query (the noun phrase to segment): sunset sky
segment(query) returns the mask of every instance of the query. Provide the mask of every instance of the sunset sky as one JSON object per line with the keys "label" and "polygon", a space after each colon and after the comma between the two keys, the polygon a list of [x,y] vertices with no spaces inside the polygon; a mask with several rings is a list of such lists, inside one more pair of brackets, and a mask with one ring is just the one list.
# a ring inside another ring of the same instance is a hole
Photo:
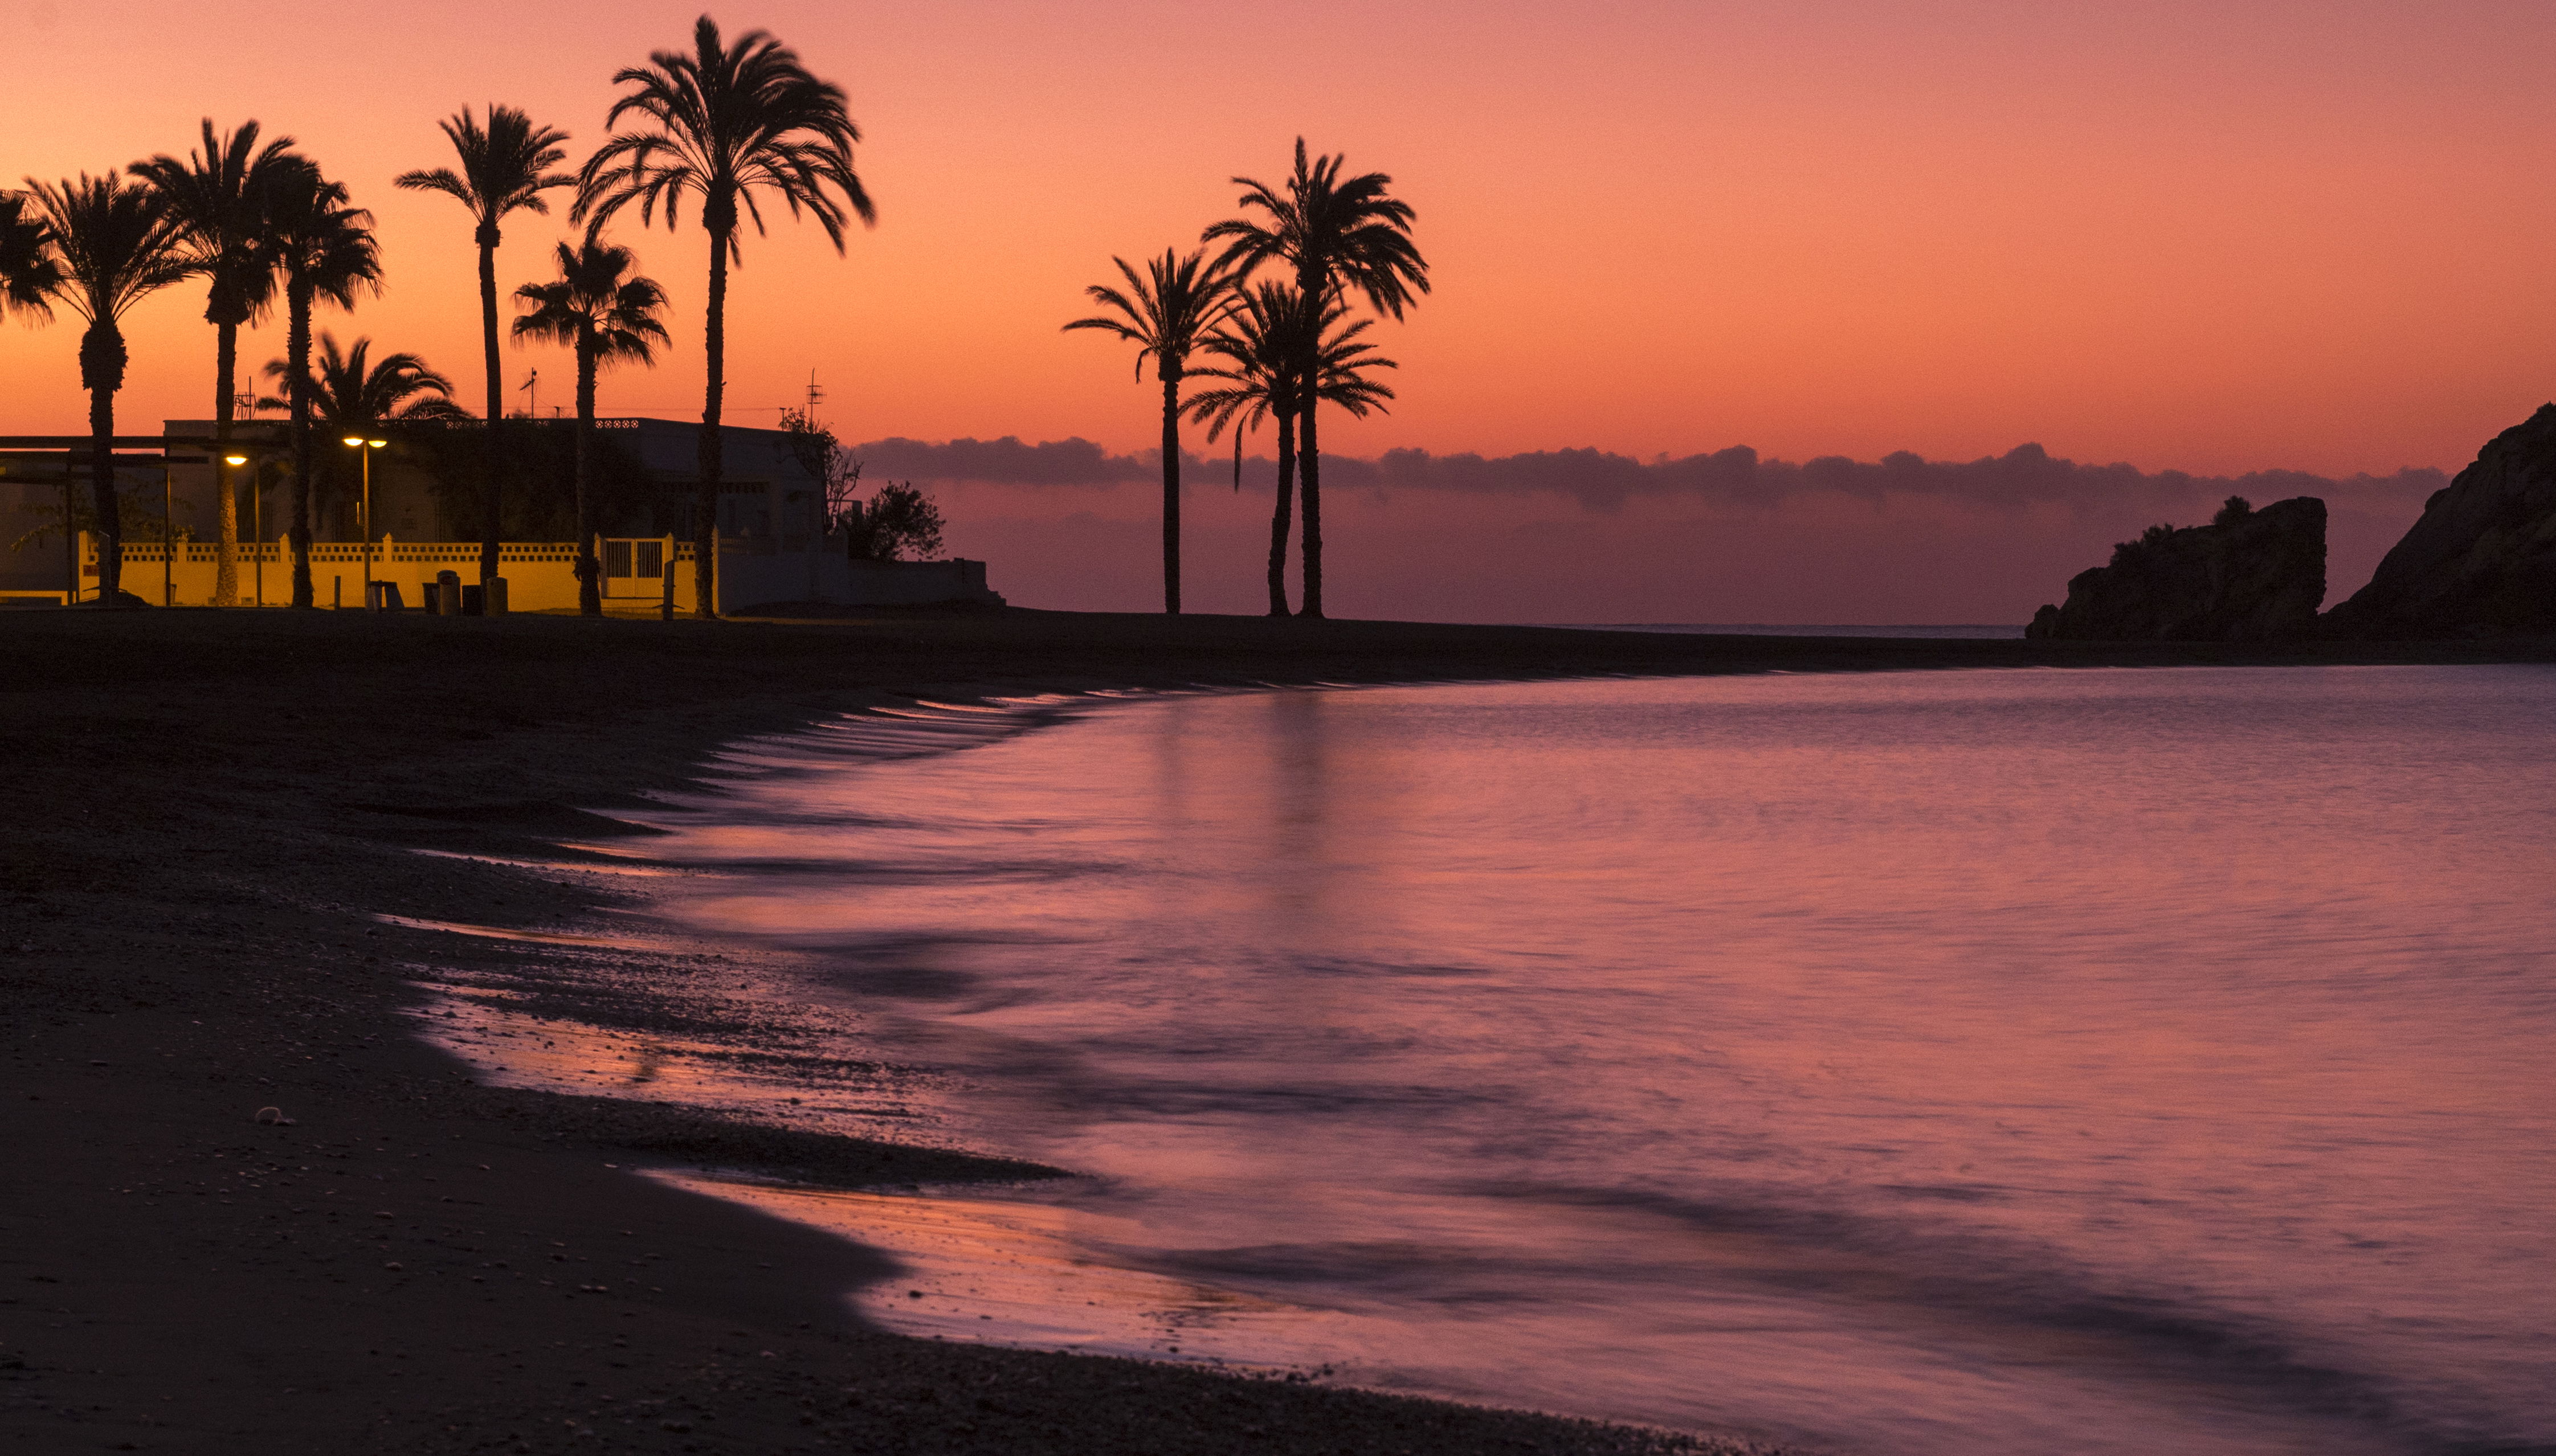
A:
{"label": "sunset sky", "polygon": [[[768,27],[848,91],[880,223],[836,258],[813,226],[750,239],[731,296],[730,418],[765,425],[817,375],[843,437],[1088,439],[1115,453],[1147,448],[1159,425],[1123,346],[1060,330],[1111,257],[1184,246],[1233,206],[1232,174],[1280,177],[1294,135],[1390,175],[1414,206],[1437,292],[1379,340],[1403,364],[1390,417],[1326,425],[1326,446],[1349,456],[1601,450],[1645,461],[1748,446],[1770,459],[2001,456],[2030,441],[2060,459],[2215,476],[2280,468],[2336,477],[2457,467],[2556,391],[2556,19],[2544,3],[1775,4],[774,4],[713,11],[727,28]],[[449,158],[434,121],[462,105],[504,100],[572,132],[577,159],[600,137],[612,70],[686,39],[692,4],[457,4],[314,18],[306,7],[21,2],[2,175],[54,178],[192,147],[200,116],[287,132],[379,215],[390,291],[321,326],[423,353],[480,400],[469,224],[449,199],[391,190],[392,176]],[[2207,494],[1973,501],[1955,484],[1943,498],[1797,494],[1769,501],[1671,490],[1610,504],[1552,491],[1371,490],[1339,503],[1337,612],[1502,620],[2018,621],[2143,516],[2198,520]],[[1145,574],[1152,493],[1132,483],[949,485],[953,549],[991,560],[994,583],[1028,605],[1141,607],[1160,598]],[[129,430],[207,409],[212,349],[198,286],[147,301],[128,322],[135,362],[118,414]],[[606,413],[697,416],[703,235],[620,230],[674,297],[678,348],[658,369],[606,377]],[[80,429],[75,321],[0,334],[1,430]],[[1264,497],[1214,483],[1195,497],[1197,606],[1253,610]],[[2337,502],[2335,597],[2350,591],[2421,505],[2420,480]],[[539,278],[565,220],[523,217],[508,227],[501,286]],[[510,383],[541,367],[544,410],[571,397],[564,354],[509,350]],[[243,343],[249,362],[280,352],[280,325]]]}

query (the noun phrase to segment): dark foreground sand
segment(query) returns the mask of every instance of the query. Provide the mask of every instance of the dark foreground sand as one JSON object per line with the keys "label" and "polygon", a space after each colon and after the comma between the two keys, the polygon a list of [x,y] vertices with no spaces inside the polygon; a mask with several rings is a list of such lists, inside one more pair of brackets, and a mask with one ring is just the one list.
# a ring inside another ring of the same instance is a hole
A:
{"label": "dark foreground sand", "polygon": [[584,813],[684,780],[714,743],[899,693],[946,697],[1098,685],[1405,680],[1561,674],[2119,663],[2550,661],[2551,646],[2247,649],[1683,638],[1503,629],[1036,614],[713,624],[269,613],[35,611],[0,616],[0,1453],[139,1450],[218,1453],[521,1451],[1657,1452],[1718,1449],[1677,1436],[1127,1362],[941,1345],[862,1329],[838,1295],[884,1269],[865,1251],[633,1176],[635,1165],[711,1163],[845,1184],[1020,1175],[1020,1166],[722,1122],[669,1108],[486,1088],[405,1032],[416,966],[522,955],[523,947],[380,924],[377,913],[493,924],[566,926],[604,899],[588,885],[412,849],[519,853],[601,827]]}

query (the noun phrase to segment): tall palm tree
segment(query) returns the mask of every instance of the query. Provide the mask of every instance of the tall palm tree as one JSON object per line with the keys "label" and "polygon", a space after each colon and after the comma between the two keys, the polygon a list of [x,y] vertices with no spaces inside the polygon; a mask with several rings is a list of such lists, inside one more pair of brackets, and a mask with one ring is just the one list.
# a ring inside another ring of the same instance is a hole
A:
{"label": "tall palm tree", "polygon": [[82,176],[56,184],[28,179],[30,193],[44,217],[55,267],[47,291],[89,322],[78,347],[82,383],[90,395],[93,508],[99,537],[100,602],[113,603],[120,594],[122,531],[114,484],[114,397],[122,385],[128,355],[119,320],[140,299],[187,276],[187,264],[176,248],[175,230],[160,196],[149,189],[126,184],[118,175]]}
{"label": "tall palm tree", "polygon": [[577,542],[576,573],[580,614],[601,616],[600,569],[593,550],[595,531],[590,486],[597,373],[601,365],[626,361],[653,366],[655,346],[672,341],[658,315],[666,305],[665,292],[654,280],[634,274],[638,259],[630,249],[604,243],[591,230],[579,245],[557,244],[558,281],[519,287],[515,296],[519,305],[532,310],[515,319],[512,329],[515,340],[537,339],[572,346],[576,360],[576,427],[574,480]]}
{"label": "tall palm tree", "polygon": [[[396,351],[373,361],[370,338],[358,336],[343,352],[331,333],[320,332],[310,394],[314,434],[333,439],[372,433],[391,422],[466,419],[468,414],[450,399],[451,382],[414,354]],[[290,409],[291,363],[281,358],[269,361],[261,372],[287,393],[257,400],[259,409]],[[333,464],[316,474],[322,478],[337,478],[336,453],[326,455]]]}
{"label": "tall palm tree", "polygon": [[549,208],[541,192],[575,183],[573,176],[549,171],[566,159],[567,132],[534,124],[523,110],[490,102],[484,129],[466,108],[439,124],[456,153],[461,168],[412,171],[394,180],[397,187],[442,192],[455,198],[471,212],[475,221],[487,403],[484,438],[487,506],[478,571],[483,585],[497,575],[503,500],[503,455],[500,432],[504,417],[495,265],[503,218],[519,210],[546,215]]}
{"label": "tall palm tree", "polygon": [[696,197],[710,246],[705,341],[707,363],[704,408],[698,448],[699,488],[695,519],[697,603],[700,616],[716,616],[716,508],[723,469],[720,428],[724,382],[724,312],[729,265],[741,265],[740,210],[765,232],[756,191],[776,194],[796,216],[814,215],[840,256],[846,211],[873,225],[876,211],[853,168],[851,148],[861,139],[839,87],[813,76],[794,52],[758,29],[725,45],[714,22],[705,14],[696,21],[693,52],[658,51],[646,64],[617,71],[613,84],[629,86],[607,114],[607,130],[634,112],[643,120],[639,131],[613,134],[582,168],[575,215],[600,225],[625,206],[638,203],[644,227],[662,210],[669,229],[679,227],[679,208],[685,195]]}
{"label": "tall palm tree", "polygon": [[[216,327],[215,456],[225,455],[234,414],[237,343],[239,328],[266,314],[277,288],[277,261],[269,224],[269,195],[284,176],[306,162],[292,151],[293,139],[282,136],[259,146],[260,124],[251,119],[225,138],[207,117],[201,123],[201,147],[183,161],[167,153],[134,165],[129,172],[162,194],[191,266],[209,282],[205,318]],[[217,559],[214,606],[237,605],[237,508],[228,471],[217,469]]]}
{"label": "tall palm tree", "polygon": [[276,245],[285,280],[288,316],[286,396],[290,412],[295,493],[290,530],[296,551],[291,600],[298,609],[316,605],[309,563],[313,475],[313,416],[317,393],[310,366],[312,314],[320,301],[351,310],[359,295],[380,290],[381,268],[368,211],[351,205],[344,184],[326,181],[315,166],[305,164],[280,182],[273,196]]}
{"label": "tall palm tree", "polygon": [[[1419,294],[1429,293],[1428,266],[1410,237],[1415,209],[1388,194],[1391,178],[1378,172],[1342,179],[1344,154],[1310,159],[1302,137],[1296,141],[1294,172],[1282,190],[1240,176],[1232,181],[1245,188],[1238,205],[1265,217],[1242,216],[1213,224],[1204,234],[1205,241],[1227,241],[1222,260],[1251,270],[1274,260],[1292,268],[1298,289],[1309,299],[1328,301],[1337,293],[1359,292],[1378,312],[1400,319]],[[1300,415],[1300,462],[1304,493],[1305,616],[1323,617],[1323,594],[1318,411],[1310,400]]]}
{"label": "tall palm tree", "polygon": [[1277,421],[1278,470],[1267,576],[1271,617],[1289,616],[1284,579],[1296,448],[1293,427],[1303,405],[1301,372],[1310,337],[1320,382],[1317,397],[1362,418],[1394,398],[1392,389],[1362,376],[1366,369],[1399,367],[1393,360],[1370,356],[1374,347],[1358,339],[1373,323],[1368,318],[1346,322],[1346,306],[1335,302],[1317,318],[1291,284],[1263,283],[1249,290],[1230,317],[1204,346],[1228,364],[1195,372],[1234,382],[1194,396],[1188,408],[1193,417],[1210,422],[1210,441],[1227,425],[1235,426],[1238,485],[1241,432],[1270,417]]}
{"label": "tall palm tree", "polygon": [[1143,277],[1121,257],[1111,259],[1128,284],[1125,291],[1097,284],[1086,289],[1088,296],[1118,314],[1086,317],[1062,325],[1066,330],[1098,329],[1140,345],[1134,366],[1140,380],[1146,357],[1153,357],[1162,389],[1163,553],[1165,613],[1181,613],[1180,420],[1184,411],[1178,393],[1190,359],[1231,305],[1232,280],[1220,265],[1208,263],[1203,249],[1182,258],[1169,248],[1160,259],[1149,259]]}

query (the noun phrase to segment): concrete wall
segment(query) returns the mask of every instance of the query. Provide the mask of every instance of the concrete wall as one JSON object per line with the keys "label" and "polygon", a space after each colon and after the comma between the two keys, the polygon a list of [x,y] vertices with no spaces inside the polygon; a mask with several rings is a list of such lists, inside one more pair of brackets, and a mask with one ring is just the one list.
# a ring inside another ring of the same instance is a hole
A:
{"label": "concrete wall", "polygon": [[[756,551],[743,544],[721,549],[719,592],[722,612],[774,603],[814,601],[855,606],[1003,601],[986,587],[984,562],[849,562],[833,537],[812,551]],[[398,584],[404,606],[415,609],[428,600],[424,587],[447,569],[469,584],[478,581],[478,543],[406,543],[392,537],[367,551],[363,543],[313,543],[310,566],[318,605],[363,606],[366,577]],[[692,544],[665,538],[606,543],[605,564],[628,573],[605,575],[605,609],[617,613],[659,608],[670,568],[678,611],[690,613],[695,601]],[[211,542],[178,542],[173,551],[157,543],[125,543],[122,588],[147,603],[183,606],[210,606],[217,569],[217,546]],[[510,611],[575,611],[575,543],[505,543],[500,547],[500,574],[507,580]],[[238,546],[238,582],[242,605],[285,605],[291,601],[293,555],[288,540]],[[80,542],[83,593],[93,598],[99,586],[95,543],[83,533]]]}

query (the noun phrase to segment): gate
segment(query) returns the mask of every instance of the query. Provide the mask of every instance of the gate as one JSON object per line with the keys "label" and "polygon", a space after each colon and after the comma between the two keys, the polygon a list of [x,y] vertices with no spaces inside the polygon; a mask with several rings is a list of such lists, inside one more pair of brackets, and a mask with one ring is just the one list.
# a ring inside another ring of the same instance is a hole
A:
{"label": "gate", "polygon": [[666,540],[661,538],[605,540],[603,544],[603,595],[607,597],[660,599],[666,568]]}

